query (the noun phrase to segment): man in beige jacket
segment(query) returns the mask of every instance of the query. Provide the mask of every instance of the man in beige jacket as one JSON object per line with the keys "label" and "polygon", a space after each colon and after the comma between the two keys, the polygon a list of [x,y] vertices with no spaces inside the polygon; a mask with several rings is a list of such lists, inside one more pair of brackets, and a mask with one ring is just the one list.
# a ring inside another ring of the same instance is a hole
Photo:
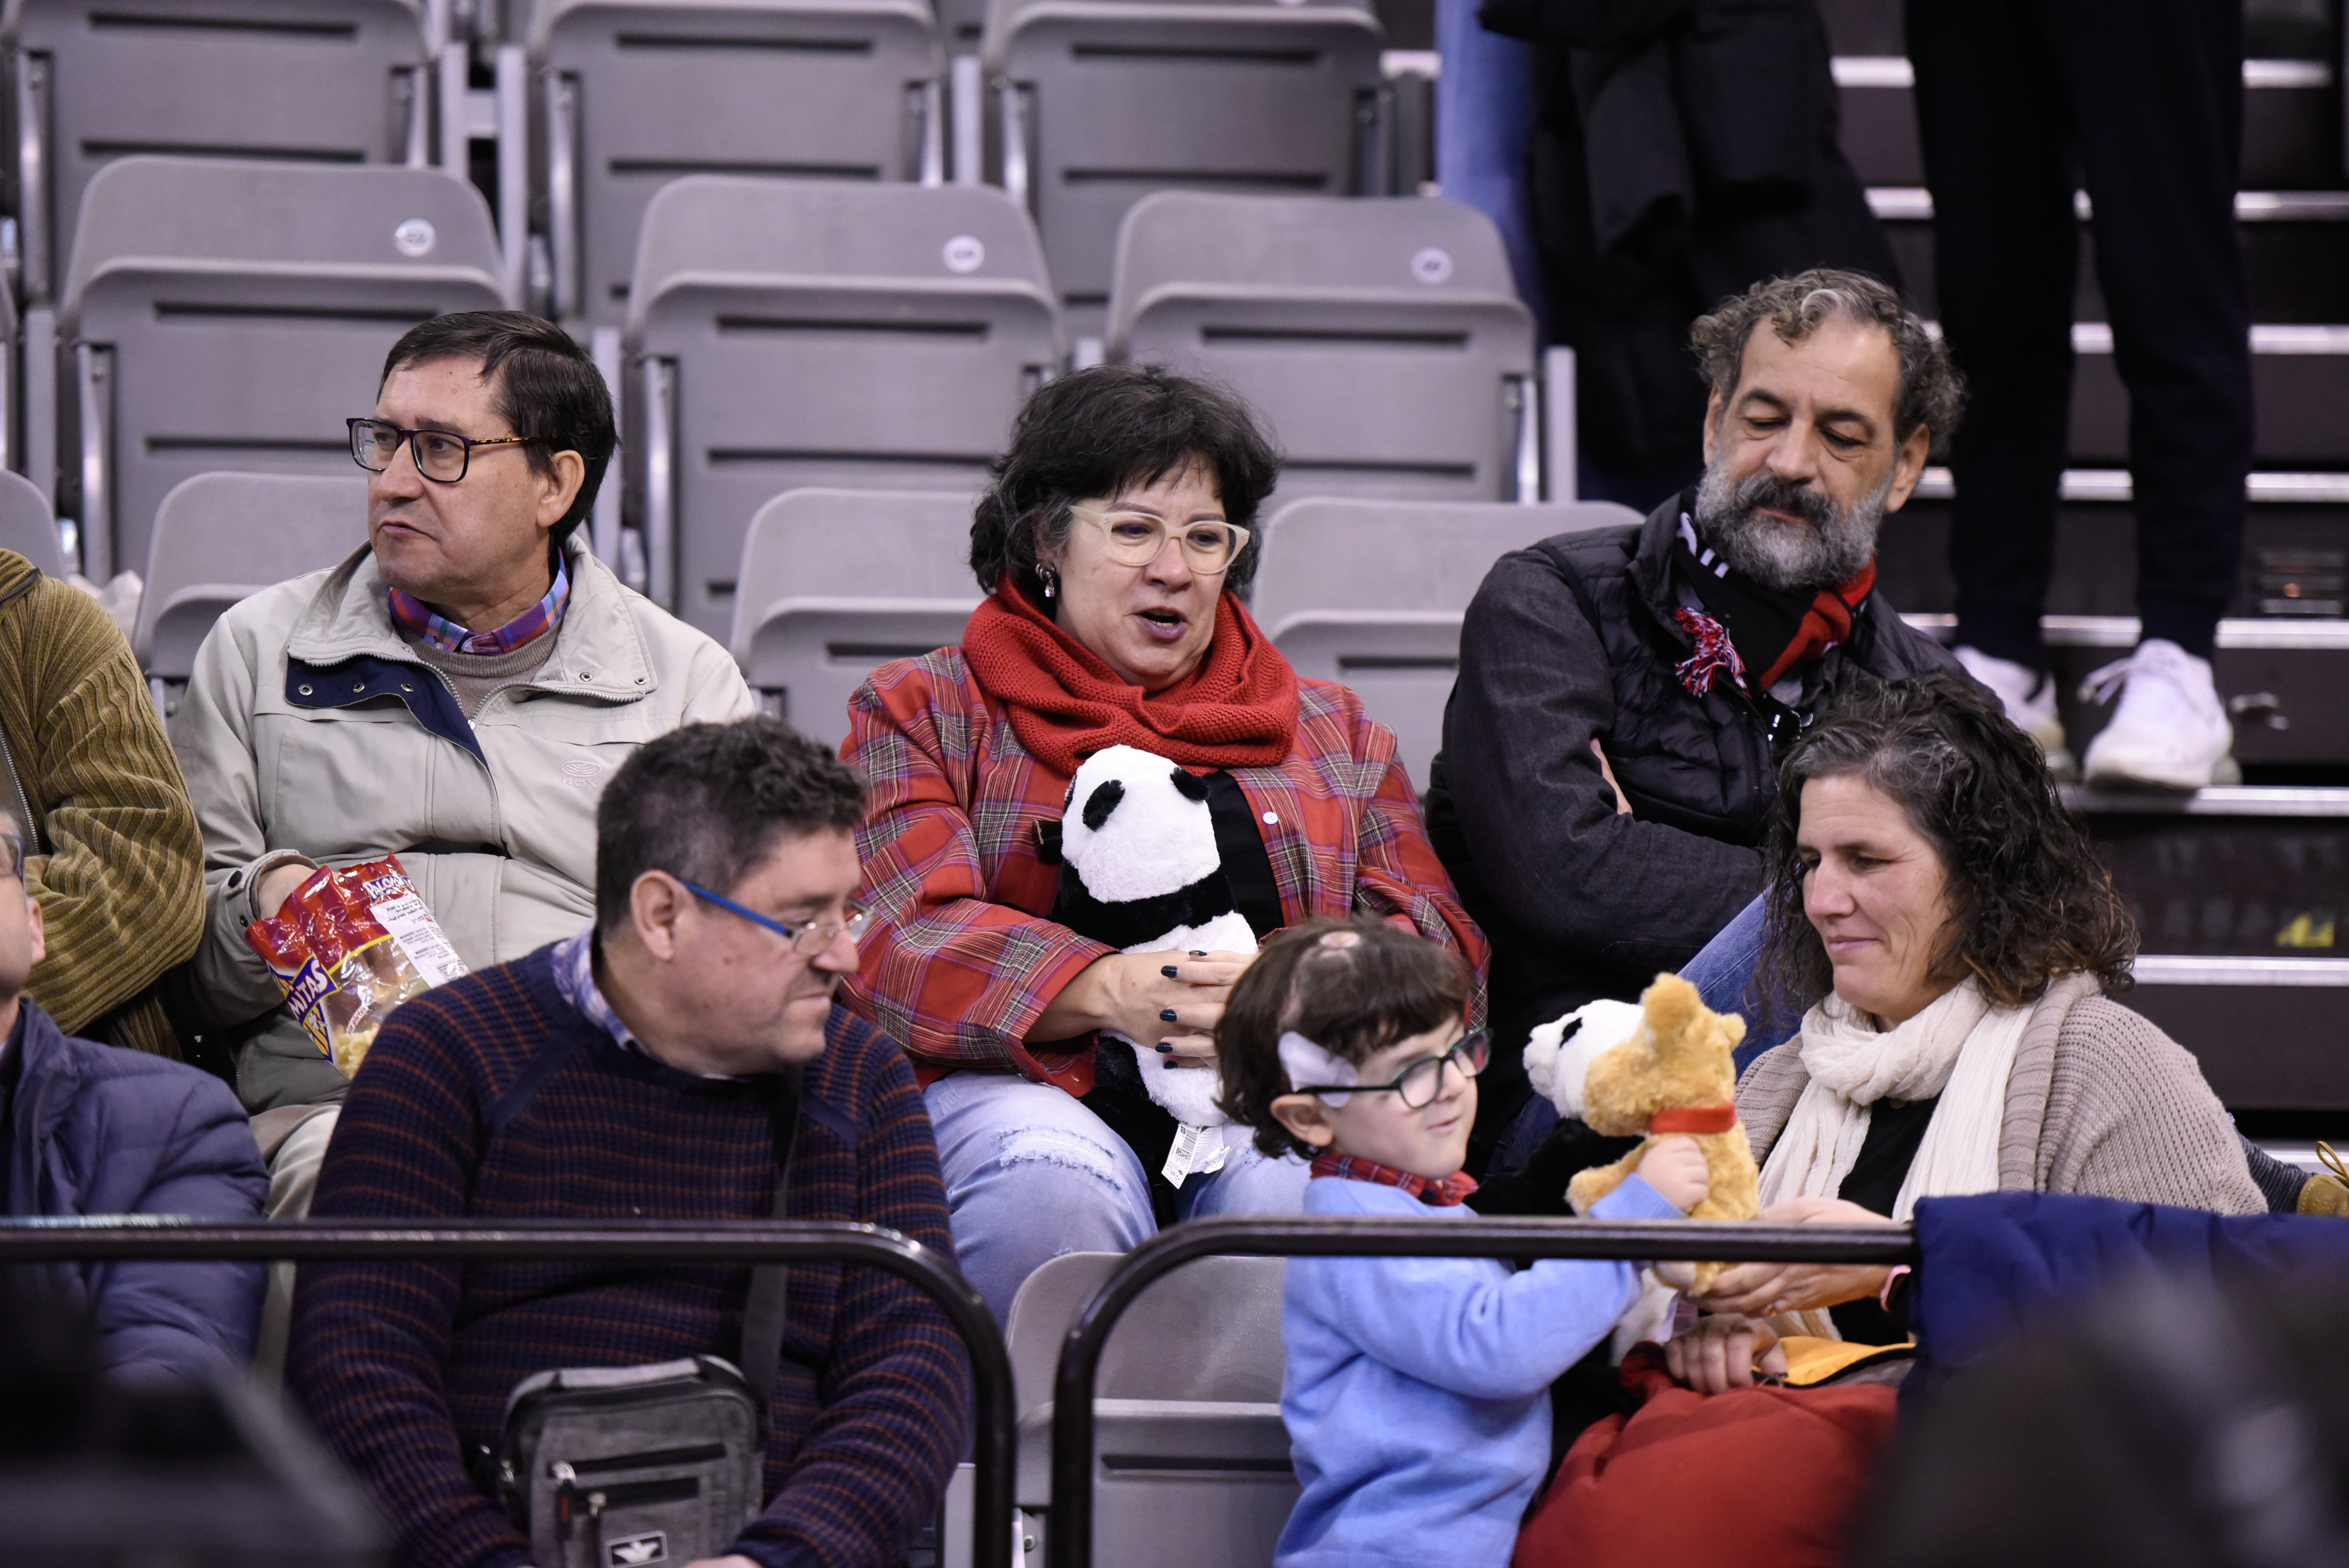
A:
{"label": "man in beige jacket", "polygon": [[687,722],[734,720],[754,710],[749,689],[725,649],[622,585],[578,537],[616,441],[608,392],[589,359],[554,325],[515,312],[443,315],[412,329],[391,349],[372,417],[350,420],[354,459],[369,470],[368,546],[336,567],[277,584],[223,614],[202,648],[172,738],[204,838],[207,924],[195,961],[207,1037],[230,1040],[236,1085],[273,1166],[272,1214],[301,1213],[347,1081],[284,1006],[279,986],[244,937],[316,868],[398,854],[461,959],[480,970],[574,934],[593,918],[596,805],[605,781],[636,747]]}

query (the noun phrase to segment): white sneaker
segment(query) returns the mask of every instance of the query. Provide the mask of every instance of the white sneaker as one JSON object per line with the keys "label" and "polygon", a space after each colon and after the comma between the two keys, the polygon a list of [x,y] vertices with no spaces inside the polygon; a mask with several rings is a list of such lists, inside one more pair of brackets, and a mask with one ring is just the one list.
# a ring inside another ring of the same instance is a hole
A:
{"label": "white sneaker", "polygon": [[2081,700],[2103,704],[2120,695],[2112,720],[2088,743],[2085,777],[2090,785],[2147,786],[2185,790],[2240,779],[2230,754],[2233,734],[2215,686],[2210,664],[2163,638],[2142,641],[2129,656],[2096,670],[2082,684]]}
{"label": "white sneaker", "polygon": [[2057,709],[2055,683],[2050,674],[1982,652],[1970,645],[1959,645],[1953,652],[1967,674],[1998,696],[2009,718],[2042,747],[2050,770],[2062,779],[2075,777],[2074,759],[2066,746],[2066,736]]}

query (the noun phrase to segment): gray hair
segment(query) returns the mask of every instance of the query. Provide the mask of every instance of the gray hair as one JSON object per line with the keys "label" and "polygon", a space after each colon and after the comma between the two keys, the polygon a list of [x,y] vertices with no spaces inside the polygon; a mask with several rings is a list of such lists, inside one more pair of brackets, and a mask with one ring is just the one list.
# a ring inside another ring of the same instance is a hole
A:
{"label": "gray hair", "polygon": [[1900,375],[1895,407],[1893,438],[1897,446],[1921,425],[1937,439],[1945,438],[1957,428],[1964,396],[1962,382],[1943,345],[1887,284],[1866,273],[1835,269],[1813,269],[1795,275],[1762,281],[1695,322],[1690,338],[1713,389],[1726,405],[1737,387],[1745,346],[1756,326],[1766,322],[1785,344],[1800,344],[1831,318],[1886,331],[1898,355]]}

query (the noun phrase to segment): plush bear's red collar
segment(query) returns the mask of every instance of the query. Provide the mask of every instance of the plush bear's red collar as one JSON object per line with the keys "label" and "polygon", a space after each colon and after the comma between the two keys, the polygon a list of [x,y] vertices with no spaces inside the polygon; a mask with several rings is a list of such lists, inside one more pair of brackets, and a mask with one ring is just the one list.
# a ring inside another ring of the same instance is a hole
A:
{"label": "plush bear's red collar", "polygon": [[1650,1135],[1677,1134],[1723,1134],[1737,1125],[1737,1113],[1733,1102],[1718,1105],[1669,1108],[1655,1114],[1647,1125]]}

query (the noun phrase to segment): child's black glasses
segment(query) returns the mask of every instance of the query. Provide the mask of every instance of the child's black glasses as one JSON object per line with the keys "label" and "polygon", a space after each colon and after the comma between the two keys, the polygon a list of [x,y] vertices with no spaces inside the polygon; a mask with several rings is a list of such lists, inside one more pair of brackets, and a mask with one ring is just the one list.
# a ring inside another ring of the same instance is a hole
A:
{"label": "child's black glasses", "polygon": [[1423,1109],[1433,1104],[1443,1094],[1444,1072],[1448,1066],[1465,1078],[1475,1078],[1485,1068],[1489,1059],[1489,1033],[1480,1030],[1463,1037],[1441,1056],[1423,1058],[1409,1065],[1396,1079],[1384,1085],[1332,1085],[1303,1086],[1292,1092],[1306,1094],[1341,1094],[1397,1091],[1407,1109]]}

